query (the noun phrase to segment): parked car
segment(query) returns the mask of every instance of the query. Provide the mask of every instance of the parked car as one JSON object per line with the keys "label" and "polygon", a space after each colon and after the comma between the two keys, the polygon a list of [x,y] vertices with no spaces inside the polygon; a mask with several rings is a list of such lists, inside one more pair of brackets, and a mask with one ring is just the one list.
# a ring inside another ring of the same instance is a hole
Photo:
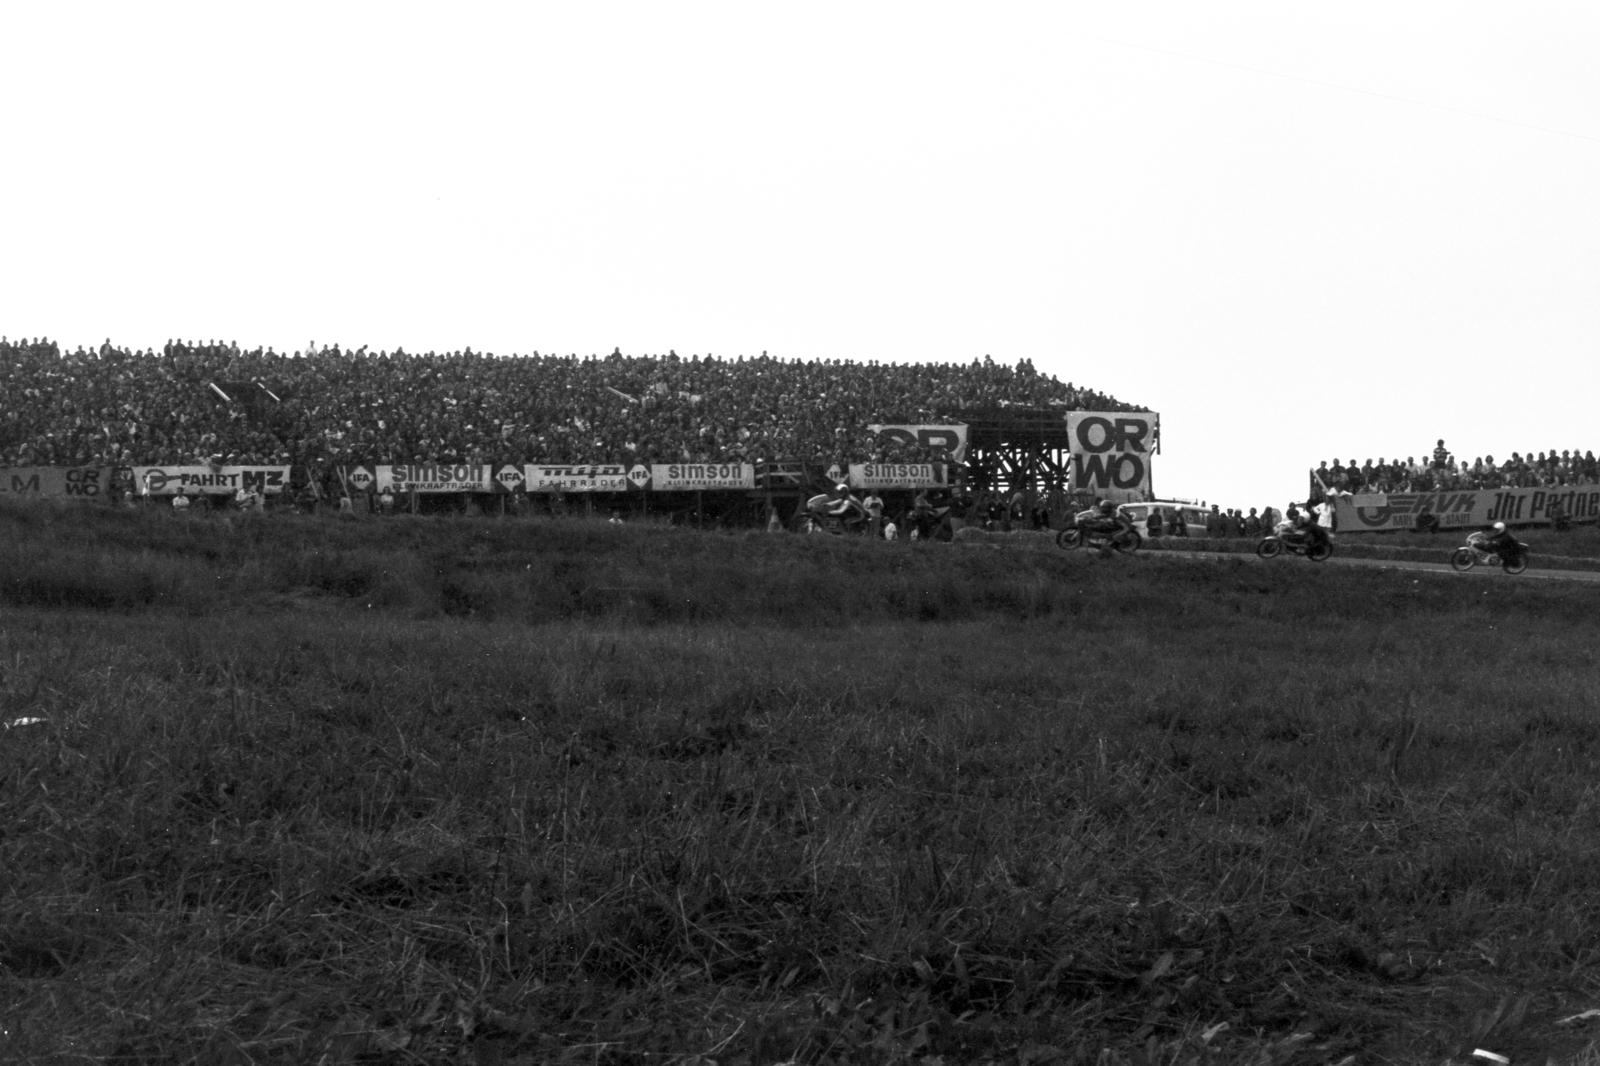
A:
{"label": "parked car", "polygon": [[1153,509],[1161,509],[1165,524],[1171,521],[1174,512],[1181,514],[1189,537],[1204,537],[1206,533],[1206,509],[1194,504],[1177,501],[1156,500],[1122,504],[1119,509],[1133,521],[1142,535],[1146,532],[1149,515]]}

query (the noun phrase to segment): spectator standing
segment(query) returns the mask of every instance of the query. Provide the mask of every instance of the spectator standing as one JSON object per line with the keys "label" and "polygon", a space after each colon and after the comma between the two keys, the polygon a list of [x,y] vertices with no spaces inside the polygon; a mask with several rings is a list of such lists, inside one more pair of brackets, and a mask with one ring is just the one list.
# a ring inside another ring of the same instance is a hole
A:
{"label": "spectator standing", "polygon": [[341,517],[353,517],[354,511],[352,498],[346,493],[341,495],[338,506]]}
{"label": "spectator standing", "polygon": [[897,541],[899,533],[896,523],[891,519],[885,525],[883,531],[883,538],[887,541]]}
{"label": "spectator standing", "polygon": [[1257,513],[1257,509],[1252,507],[1243,522],[1243,534],[1247,537],[1259,537],[1262,532],[1262,519]]}
{"label": "spectator standing", "polygon": [[1446,447],[1443,439],[1439,439],[1432,453],[1432,466],[1438,470],[1442,470],[1449,466],[1451,461],[1451,454]]}
{"label": "spectator standing", "polygon": [[1206,534],[1207,538],[1216,538],[1222,536],[1223,524],[1218,505],[1211,505],[1211,510],[1207,513],[1205,521]]}
{"label": "spectator standing", "polygon": [[1161,508],[1152,508],[1146,522],[1148,538],[1159,538],[1163,536],[1164,526]]}
{"label": "spectator standing", "polygon": [[380,494],[378,500],[381,513],[386,516],[392,516],[395,510],[396,502],[392,487],[386,486]]}
{"label": "spectator standing", "polygon": [[186,513],[191,506],[191,502],[186,494],[184,489],[180,487],[179,491],[173,498],[172,503],[172,507],[175,513]]}
{"label": "spectator standing", "polygon": [[883,521],[884,502],[875,490],[869,490],[868,494],[863,501],[863,506],[868,516],[868,535],[873,538],[879,537]]}

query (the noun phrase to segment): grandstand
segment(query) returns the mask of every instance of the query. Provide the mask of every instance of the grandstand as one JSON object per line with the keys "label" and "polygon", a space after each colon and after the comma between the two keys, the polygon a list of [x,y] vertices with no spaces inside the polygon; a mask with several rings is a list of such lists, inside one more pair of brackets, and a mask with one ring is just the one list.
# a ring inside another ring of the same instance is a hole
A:
{"label": "grandstand", "polygon": [[0,340],[0,381],[11,401],[0,420],[0,465],[17,467],[92,464],[276,463],[310,467],[379,462],[435,463],[527,460],[560,463],[919,461],[935,457],[915,444],[876,438],[866,427],[872,423],[936,421],[961,410],[1126,411],[1134,406],[1037,372],[1027,359],[1012,367],[993,362],[899,364],[687,356],[511,356],[465,351],[419,355],[313,346],[291,355],[215,342],[169,341],[160,352],[103,346],[67,352],[50,340]]}

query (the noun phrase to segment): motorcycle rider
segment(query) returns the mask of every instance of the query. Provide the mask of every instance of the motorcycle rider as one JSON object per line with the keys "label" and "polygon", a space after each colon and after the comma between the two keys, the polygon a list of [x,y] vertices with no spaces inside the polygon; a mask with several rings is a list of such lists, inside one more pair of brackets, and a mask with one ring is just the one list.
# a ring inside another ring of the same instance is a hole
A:
{"label": "motorcycle rider", "polygon": [[1085,512],[1086,517],[1080,516],[1079,523],[1086,533],[1100,534],[1110,538],[1122,531],[1135,529],[1133,523],[1124,510],[1119,509],[1111,500],[1102,499],[1091,512]]}
{"label": "motorcycle rider", "polygon": [[1328,543],[1330,539],[1327,530],[1318,523],[1316,514],[1309,506],[1303,511],[1291,504],[1285,516],[1290,527],[1286,538],[1304,544],[1308,553],[1319,545]]}
{"label": "motorcycle rider", "polygon": [[1496,554],[1503,562],[1512,560],[1521,551],[1521,545],[1509,531],[1504,521],[1497,521],[1485,535],[1482,544],[1483,550]]}

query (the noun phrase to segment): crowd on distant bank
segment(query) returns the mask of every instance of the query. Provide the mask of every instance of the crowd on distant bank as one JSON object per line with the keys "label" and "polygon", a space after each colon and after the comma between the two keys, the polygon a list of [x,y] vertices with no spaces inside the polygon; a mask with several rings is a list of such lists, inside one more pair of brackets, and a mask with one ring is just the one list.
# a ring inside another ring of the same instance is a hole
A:
{"label": "crowd on distant bank", "polygon": [[870,423],[935,423],[957,410],[1015,406],[1105,410],[1133,409],[1113,398],[1036,371],[1030,361],[914,364],[681,356],[496,356],[471,350],[418,354],[312,345],[291,354],[218,342],[170,341],[159,351],[114,347],[65,351],[52,340],[0,340],[0,386],[10,401],[0,416],[0,465],[322,464],[529,461],[551,462],[906,461],[929,458],[910,446],[879,441],[864,428]]}
{"label": "crowd on distant bank", "polygon": [[1514,452],[1509,459],[1497,462],[1492,455],[1456,460],[1441,439],[1422,463],[1411,457],[1404,460],[1369,459],[1359,464],[1353,459],[1346,463],[1323,461],[1314,472],[1322,491],[1355,494],[1451,491],[1461,489],[1525,488],[1600,483],[1600,464],[1593,451],[1564,450],[1558,453],[1553,449],[1525,456]]}

